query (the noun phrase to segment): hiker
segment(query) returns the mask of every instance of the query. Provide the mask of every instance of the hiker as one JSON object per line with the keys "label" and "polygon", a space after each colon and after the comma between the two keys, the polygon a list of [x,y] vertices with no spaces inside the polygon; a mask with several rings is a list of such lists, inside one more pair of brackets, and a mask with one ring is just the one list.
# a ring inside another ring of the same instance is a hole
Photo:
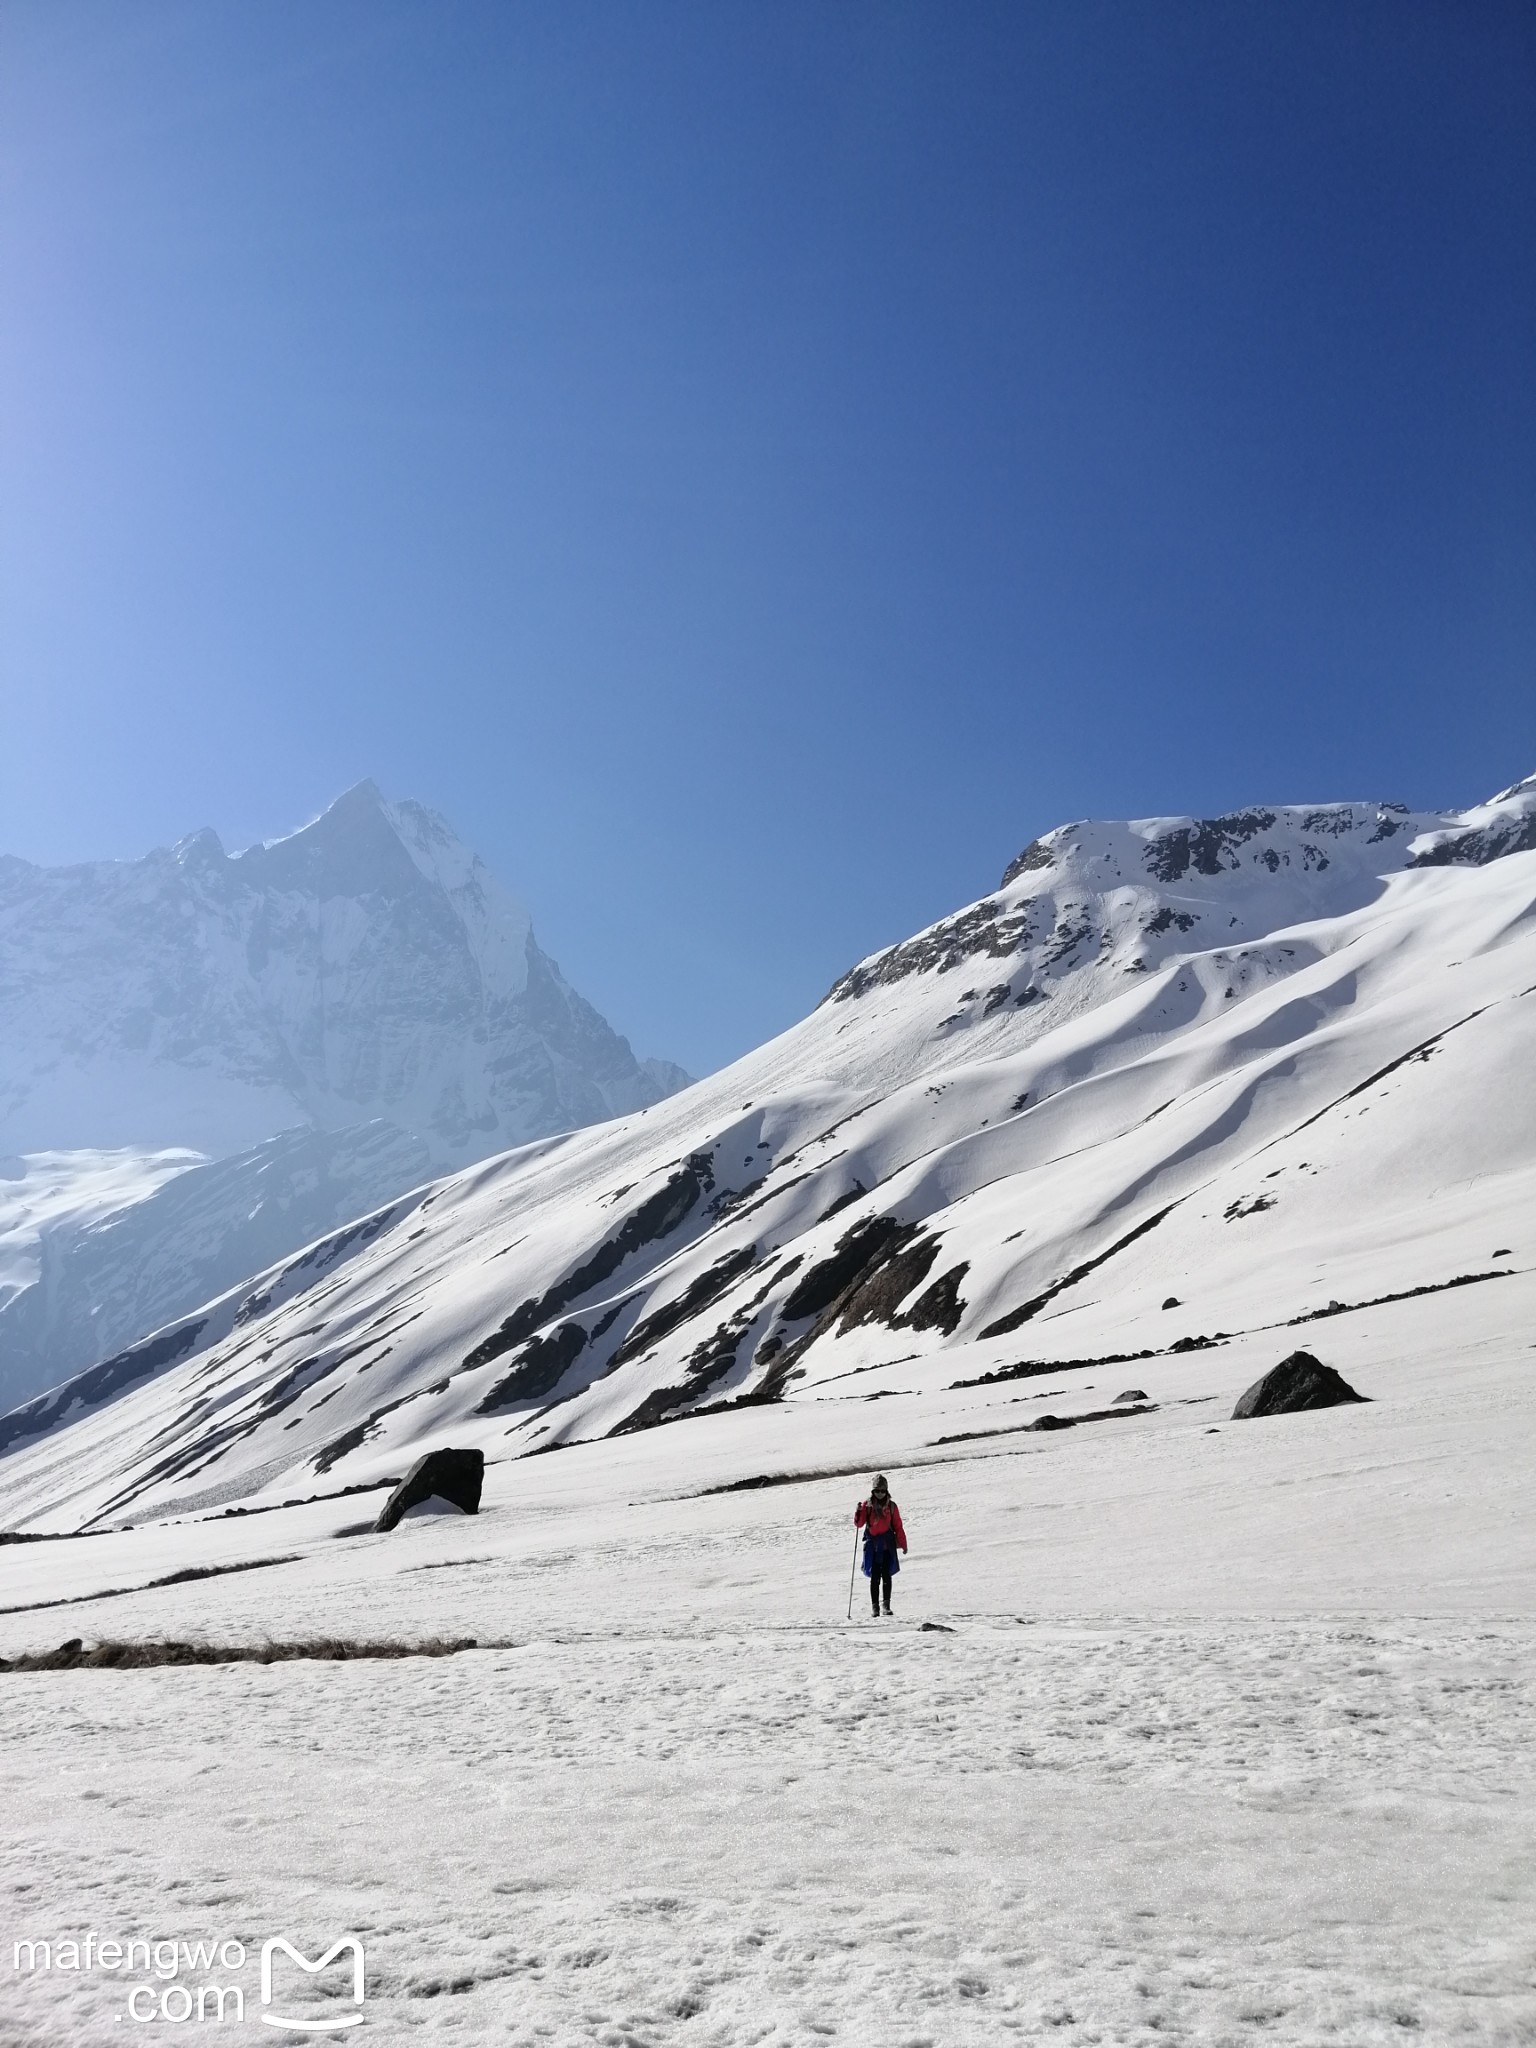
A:
{"label": "hiker", "polygon": [[891,1579],[900,1568],[897,1552],[907,1550],[907,1541],[897,1504],[891,1496],[885,1476],[877,1473],[868,1499],[859,1504],[855,1512],[855,1525],[864,1529],[863,1569],[870,1582],[873,1614],[878,1617],[883,1609],[885,1616],[891,1615]]}

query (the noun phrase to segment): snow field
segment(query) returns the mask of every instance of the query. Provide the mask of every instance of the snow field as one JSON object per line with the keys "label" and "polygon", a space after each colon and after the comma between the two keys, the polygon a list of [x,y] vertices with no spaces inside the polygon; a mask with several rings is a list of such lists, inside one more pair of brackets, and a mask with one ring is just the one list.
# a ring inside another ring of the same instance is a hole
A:
{"label": "snow field", "polygon": [[[999,1347],[961,1347],[841,1385],[905,1382],[914,1392],[872,1402],[807,1388],[778,1409],[742,1411],[490,1468],[481,1516],[410,1519],[390,1537],[337,1534],[372,1518],[382,1495],[0,1550],[0,1604],[146,1582],[177,1568],[293,1556],[294,1562],[0,1620],[5,1654],[81,1635],[471,1634],[516,1645],[430,1662],[0,1675],[6,1943],[69,1933],[290,1935],[309,1951],[351,1929],[368,1947],[372,2038],[714,2048],[874,2037],[893,2044],[1090,2043],[1511,2043],[1536,2039],[1536,1862],[1532,1858],[1536,1552],[1527,1505],[1536,1282],[1524,1276],[1337,1318],[1301,1334],[1373,1398],[1371,1406],[1231,1425],[1230,1403],[1296,1333],[1259,1334],[1210,1351],[952,1393],[943,1387]],[[13,1975],[0,2042],[120,2043],[120,1980]],[[876,1463],[888,1469],[912,1538],[891,1624],[869,1621],[862,1577],[846,1624],[852,1509]],[[1147,1388],[1155,1414],[933,1449],[937,1435],[1104,1407],[1125,1384]],[[856,1474],[722,1494],[701,1487],[848,1464]]]}
{"label": "snow field", "polygon": [[[366,1942],[374,2038],[614,2044],[806,2042],[875,2036],[896,2043],[1400,2042],[1521,2043],[1536,2023],[1529,1628],[1505,1623],[1234,1620],[1073,1625],[957,1619],[953,1636],[883,1626],[606,1632],[430,1664],[65,1674],[29,1681],[7,1711],[6,1778],[15,1931],[293,1931],[308,1949],[347,1928]],[[119,2042],[120,1982],[23,1977],[0,2036],[8,2042]]]}

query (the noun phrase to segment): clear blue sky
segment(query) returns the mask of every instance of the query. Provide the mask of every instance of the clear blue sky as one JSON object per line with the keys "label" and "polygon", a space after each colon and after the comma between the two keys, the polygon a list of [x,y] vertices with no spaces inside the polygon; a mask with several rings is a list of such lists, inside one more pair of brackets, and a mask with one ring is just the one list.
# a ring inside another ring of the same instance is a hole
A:
{"label": "clear blue sky", "polygon": [[211,823],[232,848],[295,826],[363,775],[441,808],[531,905],[543,943],[638,1047],[705,1069],[792,1021],[853,958],[984,891],[1024,841],[1059,820],[1373,794],[1460,805],[1536,768],[1536,11],[1527,1],[1073,0],[456,3],[452,0],[0,0],[0,849],[43,861],[131,855]]}

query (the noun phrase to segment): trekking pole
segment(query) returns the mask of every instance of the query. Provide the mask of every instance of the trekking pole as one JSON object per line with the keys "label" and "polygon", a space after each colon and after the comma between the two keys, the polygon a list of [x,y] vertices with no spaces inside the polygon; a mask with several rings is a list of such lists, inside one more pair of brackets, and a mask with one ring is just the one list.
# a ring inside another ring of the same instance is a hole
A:
{"label": "trekking pole", "polygon": [[847,1615],[847,1619],[851,1622],[853,1594],[856,1582],[860,1531],[856,1524],[852,1568],[851,1568]]}

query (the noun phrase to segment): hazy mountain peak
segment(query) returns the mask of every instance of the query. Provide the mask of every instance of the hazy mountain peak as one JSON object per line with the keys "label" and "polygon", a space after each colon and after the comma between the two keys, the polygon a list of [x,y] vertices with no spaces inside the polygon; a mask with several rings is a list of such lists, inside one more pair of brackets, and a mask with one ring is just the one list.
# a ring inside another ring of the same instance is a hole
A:
{"label": "hazy mountain peak", "polygon": [[219,835],[212,827],[204,827],[180,839],[172,849],[172,856],[181,867],[222,865],[228,858]]}
{"label": "hazy mountain peak", "polygon": [[437,1165],[459,1164],[500,1146],[638,1107],[664,1092],[659,1079],[572,989],[535,943],[528,912],[435,812],[361,781],[300,830],[231,857],[208,827],[140,860],[48,869],[0,861],[0,1150],[186,1145],[217,1157],[303,1123],[338,1128],[382,1115],[420,1135]]}
{"label": "hazy mountain peak", "polygon": [[[0,1157],[16,1156],[9,1228],[0,1216],[0,1408],[92,1362],[278,1257],[443,1170],[522,1142],[643,1107],[686,1085],[689,1077],[666,1061],[641,1061],[537,946],[527,911],[437,813],[363,781],[298,831],[231,857],[209,827],[134,861],[45,869],[0,857]],[[100,1187],[106,1186],[121,1212],[104,1222]],[[179,1148],[173,1185],[162,1187],[169,1148]],[[101,1148],[121,1148],[103,1182]]]}

